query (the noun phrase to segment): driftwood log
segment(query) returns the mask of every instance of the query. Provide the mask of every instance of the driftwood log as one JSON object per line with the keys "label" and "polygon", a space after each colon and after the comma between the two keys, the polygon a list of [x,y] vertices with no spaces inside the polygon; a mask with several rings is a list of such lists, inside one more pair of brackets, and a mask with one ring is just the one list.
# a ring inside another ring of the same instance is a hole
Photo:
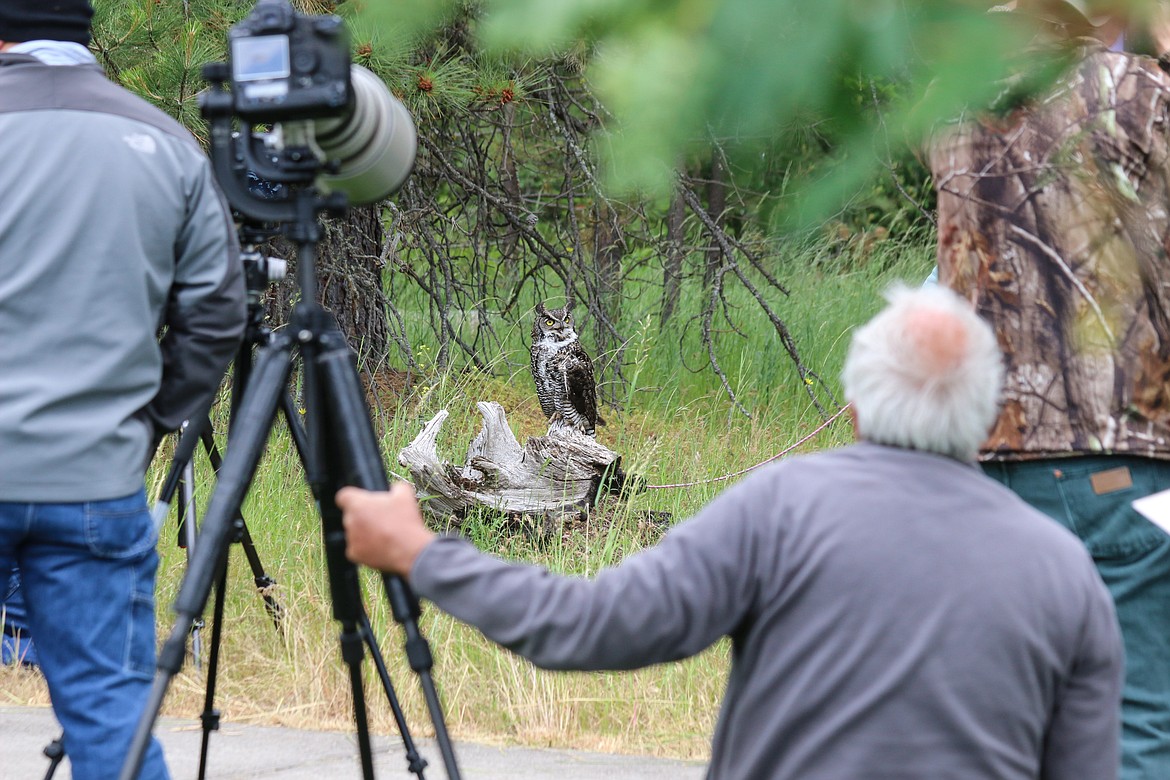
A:
{"label": "driftwood log", "polygon": [[522,448],[511,430],[502,406],[495,402],[478,402],[477,406],[483,418],[483,428],[469,446],[465,465],[459,466],[439,459],[436,447],[439,432],[449,412],[440,410],[399,454],[398,462],[410,471],[416,489],[427,497],[422,506],[430,513],[441,517],[462,516],[473,507],[487,507],[509,513],[532,514],[576,512],[594,503],[600,492],[619,490],[624,479],[620,467],[620,456],[589,437],[571,428],[553,424],[545,436],[530,438]]}

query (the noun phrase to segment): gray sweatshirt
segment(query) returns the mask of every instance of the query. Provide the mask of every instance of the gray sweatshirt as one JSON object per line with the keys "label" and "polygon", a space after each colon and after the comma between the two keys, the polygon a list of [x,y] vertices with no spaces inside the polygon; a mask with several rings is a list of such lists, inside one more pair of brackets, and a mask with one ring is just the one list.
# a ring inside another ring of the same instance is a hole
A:
{"label": "gray sweatshirt", "polygon": [[410,580],[418,594],[540,666],[555,669],[628,669],[692,656],[726,635],[732,639],[732,667],[713,742],[709,777],[780,780],[1035,780],[1109,780],[1118,776],[1122,649],[1111,600],[1085,550],[1073,535],[970,466],[940,456],[865,443],[764,468],[715,499],[696,516],[672,529],[660,542],[590,580],[553,575],[538,567],[504,563],[451,536],[430,544],[417,560]]}
{"label": "gray sweatshirt", "polygon": [[189,133],[165,114],[106,79],[97,65],[48,66],[25,54],[0,54],[0,501],[80,501],[110,499],[130,494],[142,486],[143,467],[152,437],[173,429],[208,405],[240,340],[245,322],[244,285],[230,214],[213,181],[209,163]]}

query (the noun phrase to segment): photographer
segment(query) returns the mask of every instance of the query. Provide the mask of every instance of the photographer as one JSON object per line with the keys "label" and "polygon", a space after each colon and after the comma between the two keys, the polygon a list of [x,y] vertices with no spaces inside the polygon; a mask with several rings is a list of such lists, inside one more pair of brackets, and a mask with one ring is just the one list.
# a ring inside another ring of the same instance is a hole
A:
{"label": "photographer", "polygon": [[[242,335],[245,322],[244,286],[231,218],[213,180],[209,164],[191,135],[165,114],[106,79],[87,47],[92,10],[86,0],[4,0],[0,5],[0,246],[0,493],[0,574],[19,566],[30,629],[76,779],[115,778],[147,698],[155,663],[154,585],[157,562],[156,537],[144,496],[143,471],[160,437],[207,408]],[[141,777],[167,778],[161,747],[152,744]]]}
{"label": "photographer", "polygon": [[650,547],[590,580],[552,575],[541,568],[499,561],[453,535],[438,537],[424,526],[412,489],[401,483],[385,494],[344,487],[335,498],[343,513],[351,560],[408,577],[418,594],[539,666],[557,669],[629,669],[697,654],[725,635],[733,640],[732,669],[713,742],[709,777],[832,780],[844,778],[1034,780],[1108,780],[1116,777],[1122,664],[1120,640],[1109,596],[1077,538],[980,473],[973,459],[994,415],[1002,374],[993,333],[952,292],[936,287],[894,291],[890,306],[855,334],[843,375],[861,442],[839,450],[783,461],[744,480]]}

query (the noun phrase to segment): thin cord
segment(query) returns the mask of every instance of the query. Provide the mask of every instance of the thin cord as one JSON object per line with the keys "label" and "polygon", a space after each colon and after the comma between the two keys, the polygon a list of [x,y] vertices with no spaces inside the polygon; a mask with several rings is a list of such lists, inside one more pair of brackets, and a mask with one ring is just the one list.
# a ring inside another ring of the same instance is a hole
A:
{"label": "thin cord", "polygon": [[736,472],[718,477],[691,482],[659,485],[648,485],[643,487],[644,490],[653,490],[688,487],[723,481],[742,475],[773,461],[778,460],[808,441],[827,428],[847,411],[850,407],[846,405],[840,409],[831,417],[807,435],[779,453],[759,463]]}

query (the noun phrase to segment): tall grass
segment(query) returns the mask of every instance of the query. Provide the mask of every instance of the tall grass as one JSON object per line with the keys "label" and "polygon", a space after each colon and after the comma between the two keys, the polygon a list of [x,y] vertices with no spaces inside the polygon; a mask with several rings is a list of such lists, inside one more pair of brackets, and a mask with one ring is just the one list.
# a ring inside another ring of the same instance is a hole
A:
{"label": "tall grass", "polygon": [[[720,333],[717,345],[730,382],[753,416],[736,412],[709,372],[690,373],[682,366],[701,364],[704,352],[681,319],[659,334],[653,303],[633,296],[621,317],[631,339],[621,410],[604,409],[609,424],[599,429],[598,440],[622,454],[627,470],[644,476],[650,484],[698,483],[684,488],[646,490],[626,502],[609,501],[583,517],[530,526],[486,513],[465,519],[461,528],[482,550],[586,577],[656,540],[667,527],[697,510],[730,481],[709,481],[742,470],[792,446],[822,422],[766,319],[753,315],[749,299],[734,291],[729,300],[742,335]],[[473,631],[425,604],[421,626],[436,656],[435,677],[455,739],[585,748],[689,758],[704,757],[730,662],[726,641],[687,661],[625,673],[555,673],[542,671],[489,643]],[[216,704],[227,721],[274,723],[316,728],[351,729],[350,685],[338,651],[339,624],[332,617],[319,520],[289,435],[278,425],[242,511],[264,568],[279,584],[272,593],[283,609],[282,631],[276,629],[253,582],[253,573],[236,545],[231,553]],[[806,364],[835,388],[850,330],[881,307],[881,292],[895,279],[919,284],[933,262],[928,241],[882,244],[865,255],[835,255],[816,247],[794,248],[776,271],[791,293],[770,300],[792,332]],[[383,398],[373,407],[389,469],[398,470],[394,456],[439,408],[451,411],[439,451],[458,463],[479,425],[475,400],[502,402],[519,439],[545,432],[525,368],[527,321],[503,324],[516,332],[515,353],[501,356],[502,377],[452,371],[431,376],[407,398]],[[366,606],[398,696],[415,737],[432,733],[425,705],[401,650],[401,638],[373,572],[362,573]],[[160,634],[170,633],[172,604],[187,563],[170,520],[160,542]],[[163,712],[192,719],[203,709],[209,628],[205,628],[203,668],[188,663],[172,684]],[[46,702],[38,676],[4,669],[0,677],[5,702]],[[374,730],[392,734],[397,727],[367,659],[366,694]],[[848,426],[840,421],[799,449],[804,451],[835,446],[849,439]],[[197,458],[200,512],[214,483],[203,457]],[[156,488],[169,459],[163,452],[148,478]],[[686,289],[689,306],[702,290]],[[426,344],[421,332],[412,335],[418,345]]]}

